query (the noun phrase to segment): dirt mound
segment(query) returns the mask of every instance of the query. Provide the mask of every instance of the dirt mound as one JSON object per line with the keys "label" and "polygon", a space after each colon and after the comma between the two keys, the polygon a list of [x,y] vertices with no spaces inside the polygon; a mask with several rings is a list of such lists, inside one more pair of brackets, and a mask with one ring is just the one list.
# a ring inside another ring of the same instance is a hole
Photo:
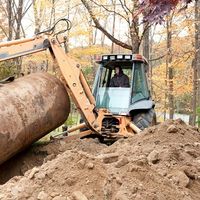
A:
{"label": "dirt mound", "polygon": [[41,166],[43,163],[53,159],[59,154],[67,150],[77,149],[91,152],[95,152],[100,150],[104,147],[107,147],[103,144],[93,145],[98,141],[92,140],[90,142],[86,142],[83,140],[81,140],[76,137],[72,137],[75,139],[71,140],[70,138],[64,141],[60,139],[56,139],[50,142],[38,142],[33,145],[28,149],[20,153],[0,166],[0,184],[4,184],[6,182],[11,178],[15,176],[23,176],[25,172],[35,167]]}
{"label": "dirt mound", "polygon": [[131,199],[141,200],[145,199],[149,200],[178,199],[182,200],[199,199],[200,191],[200,134],[196,129],[185,124],[179,120],[174,121],[167,121],[157,126],[147,129],[140,134],[126,140],[122,139],[108,147],[92,139],[76,140],[66,142],[62,141],[57,141],[49,146],[43,147],[47,149],[55,145],[57,148],[52,148],[52,152],[43,160],[43,164],[25,172],[24,176],[13,177],[10,181],[0,187],[0,199],[27,199],[32,200],[36,199],[63,200],[126,200]]}

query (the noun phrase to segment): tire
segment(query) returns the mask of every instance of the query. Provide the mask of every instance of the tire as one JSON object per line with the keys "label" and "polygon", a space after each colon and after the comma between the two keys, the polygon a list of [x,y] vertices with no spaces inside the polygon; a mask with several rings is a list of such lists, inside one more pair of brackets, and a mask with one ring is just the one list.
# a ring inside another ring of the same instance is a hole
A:
{"label": "tire", "polygon": [[156,125],[156,115],[154,110],[153,108],[151,109],[146,111],[142,110],[142,111],[138,113],[133,116],[132,120],[135,125],[142,130],[144,130],[144,129],[154,125]]}

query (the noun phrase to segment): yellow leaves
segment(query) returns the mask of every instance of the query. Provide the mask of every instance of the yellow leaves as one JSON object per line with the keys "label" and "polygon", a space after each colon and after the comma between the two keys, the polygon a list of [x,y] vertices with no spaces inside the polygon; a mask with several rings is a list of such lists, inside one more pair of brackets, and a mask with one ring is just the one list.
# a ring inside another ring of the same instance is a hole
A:
{"label": "yellow leaves", "polygon": [[110,52],[109,51],[109,49],[105,47],[101,47],[100,45],[93,45],[95,46],[87,47],[79,48],[75,48],[70,51],[71,54],[78,59],[81,64],[81,65],[86,66],[91,65],[91,58],[92,60],[95,55],[100,55],[106,53]]}
{"label": "yellow leaves", "polygon": [[72,49],[72,53],[78,56],[89,56],[98,54],[102,54],[108,52],[109,52],[105,47],[97,46],[93,46],[89,47],[81,48],[77,48],[73,50]]}
{"label": "yellow leaves", "polygon": [[51,1],[47,0],[36,0],[35,2],[35,6],[40,9],[43,9],[51,6],[52,5]]}
{"label": "yellow leaves", "polygon": [[[180,99],[186,95],[190,94],[192,91],[192,75],[193,71],[191,65],[193,57],[192,49],[190,48],[191,49],[184,48],[185,43],[184,42],[176,41],[174,46],[173,47],[173,62],[168,65],[173,68],[173,76],[174,74],[173,83],[173,95],[175,100]],[[156,66],[153,66],[153,76],[152,80],[153,84],[153,88],[155,93],[155,101],[156,101],[160,111],[166,106],[167,109],[168,105],[168,99],[166,99],[166,95],[168,95],[170,91],[169,87],[170,81],[168,78],[168,75],[166,75],[166,57],[160,62],[162,63]],[[189,52],[184,53],[183,49],[188,51]],[[181,39],[185,40],[184,38]],[[187,42],[186,45],[187,47]]]}
{"label": "yellow leaves", "polygon": [[72,32],[70,32],[70,37],[74,37],[87,36],[88,37],[90,33],[89,32],[89,31],[80,27],[77,27],[76,30],[75,30]]}

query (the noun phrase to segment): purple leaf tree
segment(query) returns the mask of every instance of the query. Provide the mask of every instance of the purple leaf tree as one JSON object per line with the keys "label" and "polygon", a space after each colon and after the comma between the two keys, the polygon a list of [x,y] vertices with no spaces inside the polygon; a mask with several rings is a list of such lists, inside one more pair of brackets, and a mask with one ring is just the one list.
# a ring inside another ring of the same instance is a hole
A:
{"label": "purple leaf tree", "polygon": [[183,5],[182,9],[187,8],[187,5],[193,0],[139,0],[139,4],[140,4],[139,8],[139,12],[136,14],[143,13],[144,17],[144,22],[155,23],[162,23],[163,19],[164,16],[166,15],[177,6],[178,3],[182,3]]}

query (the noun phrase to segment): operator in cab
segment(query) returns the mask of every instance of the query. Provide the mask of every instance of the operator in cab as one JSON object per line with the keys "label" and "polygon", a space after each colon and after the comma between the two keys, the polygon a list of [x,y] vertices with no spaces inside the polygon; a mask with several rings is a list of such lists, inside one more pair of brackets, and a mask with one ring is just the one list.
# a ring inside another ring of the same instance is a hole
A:
{"label": "operator in cab", "polygon": [[122,68],[119,66],[117,66],[113,69],[115,70],[115,74],[112,78],[110,82],[110,87],[130,87],[129,80],[128,76],[124,74]]}

